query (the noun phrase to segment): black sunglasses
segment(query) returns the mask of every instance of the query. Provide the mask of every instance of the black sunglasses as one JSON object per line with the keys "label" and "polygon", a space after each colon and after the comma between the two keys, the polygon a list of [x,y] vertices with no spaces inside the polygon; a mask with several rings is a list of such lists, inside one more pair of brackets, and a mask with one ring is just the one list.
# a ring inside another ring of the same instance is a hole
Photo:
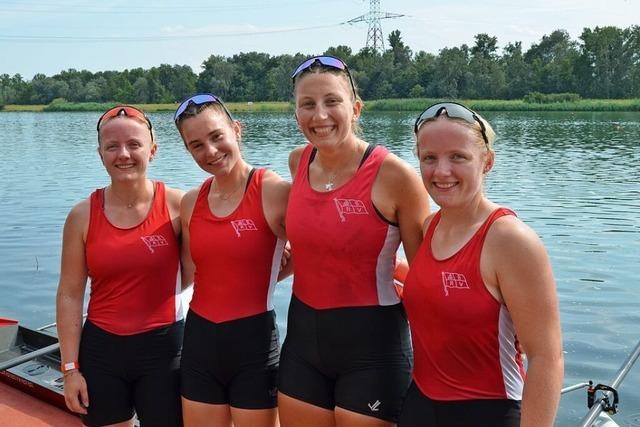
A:
{"label": "black sunglasses", "polygon": [[448,117],[462,119],[471,124],[475,124],[477,122],[480,126],[482,136],[486,146],[489,147],[489,143],[486,134],[486,128],[483,122],[474,111],[469,109],[463,105],[455,102],[445,102],[432,105],[422,112],[415,121],[414,129],[414,133],[417,134],[421,126],[426,122],[440,116],[444,110],[446,112]]}
{"label": "black sunglasses", "polygon": [[352,76],[345,62],[338,58],[328,55],[322,55],[309,58],[304,61],[300,64],[298,66],[292,74],[290,78],[294,81],[301,74],[310,68],[316,63],[320,63],[324,67],[334,68],[345,72],[349,79],[354,96],[354,98],[357,98],[355,86]]}

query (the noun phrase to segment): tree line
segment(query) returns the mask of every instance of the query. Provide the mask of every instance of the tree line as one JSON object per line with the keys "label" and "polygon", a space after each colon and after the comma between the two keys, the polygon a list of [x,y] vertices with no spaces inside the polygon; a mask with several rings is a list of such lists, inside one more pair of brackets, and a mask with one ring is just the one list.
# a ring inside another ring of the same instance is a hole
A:
{"label": "tree line", "polygon": [[[623,28],[608,26],[584,29],[578,40],[572,40],[566,30],[556,30],[523,52],[522,42],[510,42],[500,51],[497,38],[485,33],[476,35],[472,46],[447,47],[434,54],[422,51],[414,52],[403,41],[399,30],[391,32],[388,37],[388,49],[382,53],[365,48],[355,53],[347,46],[329,47],[324,53],[340,57],[348,64],[363,99],[405,98],[520,99],[533,93],[570,95],[574,97],[610,99],[640,98],[640,25]],[[148,69],[137,68],[128,70],[95,72],[70,69],[50,77],[37,73],[30,82],[18,75],[0,74],[0,104],[47,104],[58,98],[76,102],[175,103],[195,92],[213,92],[226,101],[289,101],[292,93],[290,73],[308,54],[273,56],[267,53],[247,52],[227,57],[213,54],[203,62],[200,73],[196,75],[190,66],[165,64]]]}

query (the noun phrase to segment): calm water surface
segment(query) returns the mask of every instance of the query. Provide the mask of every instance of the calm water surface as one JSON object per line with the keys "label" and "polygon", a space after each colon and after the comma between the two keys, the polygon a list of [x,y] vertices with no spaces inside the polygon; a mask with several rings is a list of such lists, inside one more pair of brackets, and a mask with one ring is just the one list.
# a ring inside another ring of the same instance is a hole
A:
{"label": "calm water surface", "polygon": [[[496,168],[488,175],[487,192],[494,201],[511,207],[542,236],[550,254],[558,283],[566,360],[566,386],[591,379],[607,384],[640,337],[640,216],[640,113],[493,113],[487,115],[499,134]],[[0,113],[0,316],[16,318],[32,328],[55,320],[54,300],[58,277],[62,225],[70,207],[109,181],[96,153],[95,123],[100,113]],[[289,179],[287,153],[303,141],[290,114],[251,114],[238,117],[244,122],[244,156],[255,166],[268,166]],[[159,153],[150,170],[151,178],[161,178],[171,186],[187,189],[198,185],[205,177],[185,151],[173,126],[170,113],[150,114],[158,135]],[[365,140],[384,145],[416,167],[411,129],[414,113],[364,113],[363,124]],[[640,364],[636,366],[620,389],[621,413],[614,418],[622,425],[640,425]],[[562,398],[557,426],[576,424],[586,412],[585,392],[578,391]],[[276,307],[282,332],[292,284],[290,280],[277,286]]]}

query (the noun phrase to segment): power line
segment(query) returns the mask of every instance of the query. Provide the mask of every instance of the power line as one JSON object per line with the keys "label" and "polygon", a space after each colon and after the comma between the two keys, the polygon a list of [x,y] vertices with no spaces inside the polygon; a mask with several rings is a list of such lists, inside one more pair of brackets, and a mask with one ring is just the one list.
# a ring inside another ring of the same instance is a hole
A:
{"label": "power line", "polygon": [[66,14],[70,15],[75,14],[112,14],[116,15],[143,14],[170,14],[183,13],[236,11],[240,9],[250,10],[263,9],[270,9],[286,7],[299,7],[302,5],[325,4],[329,1],[338,2],[341,0],[326,0],[328,1],[286,2],[278,4],[261,2],[255,3],[209,6],[187,6],[181,7],[157,5],[147,7],[143,7],[132,5],[125,8],[111,9],[109,7],[101,8],[85,8],[77,6],[69,7],[65,4],[59,4],[45,3],[42,5],[32,5],[37,8],[25,8],[23,3],[16,3],[20,8],[7,8],[8,4],[4,3],[0,9],[0,13],[45,13]]}
{"label": "power line", "polygon": [[288,28],[258,31],[238,32],[207,34],[180,35],[164,36],[45,36],[17,36],[0,34],[0,42],[4,41],[30,43],[48,42],[53,43],[97,43],[120,42],[157,42],[177,40],[205,39],[209,38],[249,36],[270,34],[296,32],[338,27],[346,24],[344,23],[333,24],[306,27]]}

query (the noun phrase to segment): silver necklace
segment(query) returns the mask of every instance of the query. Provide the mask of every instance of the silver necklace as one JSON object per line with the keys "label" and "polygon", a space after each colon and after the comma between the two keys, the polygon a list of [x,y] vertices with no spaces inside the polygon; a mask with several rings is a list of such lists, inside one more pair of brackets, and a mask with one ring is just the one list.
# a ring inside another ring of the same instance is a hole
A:
{"label": "silver necklace", "polygon": [[138,197],[136,196],[133,201],[129,202],[127,202],[122,198],[111,188],[111,194],[112,194],[126,206],[126,208],[130,209],[134,207],[137,201]]}
{"label": "silver necklace", "polygon": [[[335,185],[334,181],[338,175],[340,171],[340,169],[338,169],[328,174],[327,178],[327,182],[323,185],[326,191],[330,191],[334,189]],[[353,159],[358,157],[360,155],[359,150],[360,149],[356,149],[354,153],[355,153],[355,156],[352,155],[352,158],[345,165],[342,169],[343,169],[350,164],[349,163],[353,161]]]}
{"label": "silver necklace", "polygon": [[325,190],[330,191],[334,189],[335,183],[334,185],[334,180],[337,176],[337,173],[333,173],[328,176],[328,180],[327,181],[324,185]]}
{"label": "silver necklace", "polygon": [[243,185],[245,180],[243,176],[238,186],[230,192],[226,193],[221,192],[219,186],[218,181],[214,180],[215,187],[214,191],[218,196],[221,200],[226,201],[232,197]]}

